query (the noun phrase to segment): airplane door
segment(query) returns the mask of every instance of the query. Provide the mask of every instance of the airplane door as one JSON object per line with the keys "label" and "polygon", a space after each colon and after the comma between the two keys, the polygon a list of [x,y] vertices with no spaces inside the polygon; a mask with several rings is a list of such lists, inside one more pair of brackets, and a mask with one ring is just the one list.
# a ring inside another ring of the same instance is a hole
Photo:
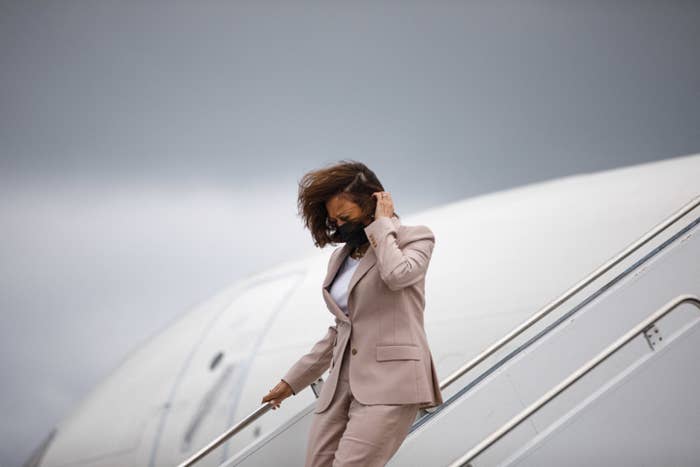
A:
{"label": "airplane door", "polygon": [[[253,283],[239,293],[227,307],[213,319],[199,340],[193,344],[193,348],[175,385],[169,405],[168,414],[158,441],[157,452],[152,458],[155,462],[151,465],[176,465],[200,449],[231,426],[248,370],[267,331],[277,315],[284,307],[289,295],[295,291],[306,271],[299,271],[270,277]],[[220,465],[222,453],[220,448],[201,461],[201,465]],[[229,447],[236,446],[232,440]]]}

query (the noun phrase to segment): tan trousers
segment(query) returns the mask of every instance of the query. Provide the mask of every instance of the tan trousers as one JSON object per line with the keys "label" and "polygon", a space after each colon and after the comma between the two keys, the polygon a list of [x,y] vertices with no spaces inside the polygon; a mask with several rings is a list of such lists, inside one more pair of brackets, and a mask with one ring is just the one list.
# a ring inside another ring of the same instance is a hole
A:
{"label": "tan trousers", "polygon": [[341,364],[334,367],[331,371],[340,371],[336,392],[330,406],[322,413],[314,413],[308,440],[305,467],[383,467],[400,447],[417,415],[419,404],[385,405],[363,405],[354,398],[349,383],[349,365],[350,351],[346,347]]}

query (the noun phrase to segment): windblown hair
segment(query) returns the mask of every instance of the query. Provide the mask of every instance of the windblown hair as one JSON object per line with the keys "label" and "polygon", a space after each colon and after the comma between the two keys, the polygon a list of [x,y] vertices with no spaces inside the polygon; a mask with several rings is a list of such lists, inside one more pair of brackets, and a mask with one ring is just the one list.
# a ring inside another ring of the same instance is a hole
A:
{"label": "windblown hair", "polygon": [[[340,160],[342,161],[305,173],[299,182],[298,199],[298,213],[302,218],[306,227],[310,230],[315,245],[319,247],[340,242],[338,234],[335,227],[329,218],[325,203],[335,195],[340,195],[353,202],[361,208],[363,218],[373,219],[376,207],[376,198],[371,194],[378,191],[385,191],[383,186],[373,171],[364,164],[353,160]],[[395,211],[393,215],[399,216]]]}

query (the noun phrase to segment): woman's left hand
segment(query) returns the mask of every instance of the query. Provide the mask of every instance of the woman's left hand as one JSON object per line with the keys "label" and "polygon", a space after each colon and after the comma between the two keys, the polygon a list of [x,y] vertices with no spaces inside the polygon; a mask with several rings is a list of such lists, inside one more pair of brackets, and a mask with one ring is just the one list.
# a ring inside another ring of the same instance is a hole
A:
{"label": "woman's left hand", "polygon": [[394,208],[392,199],[390,193],[385,191],[380,192],[375,192],[371,195],[377,197],[377,203],[375,213],[375,219],[379,217],[391,217],[394,212]]}

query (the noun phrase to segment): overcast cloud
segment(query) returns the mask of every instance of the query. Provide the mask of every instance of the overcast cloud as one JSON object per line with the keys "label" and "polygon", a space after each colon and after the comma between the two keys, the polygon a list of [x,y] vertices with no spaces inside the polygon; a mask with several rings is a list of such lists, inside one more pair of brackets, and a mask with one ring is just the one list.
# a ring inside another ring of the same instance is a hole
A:
{"label": "overcast cloud", "polygon": [[0,467],[16,466],[129,351],[195,305],[243,276],[316,252],[296,213],[296,181],[308,170],[342,159],[357,159],[370,165],[393,195],[398,213],[408,214],[467,197],[567,175],[590,172],[700,152],[700,1],[598,1],[332,2],[38,1],[1,2],[0,19],[0,310],[2,321],[0,332]]}

